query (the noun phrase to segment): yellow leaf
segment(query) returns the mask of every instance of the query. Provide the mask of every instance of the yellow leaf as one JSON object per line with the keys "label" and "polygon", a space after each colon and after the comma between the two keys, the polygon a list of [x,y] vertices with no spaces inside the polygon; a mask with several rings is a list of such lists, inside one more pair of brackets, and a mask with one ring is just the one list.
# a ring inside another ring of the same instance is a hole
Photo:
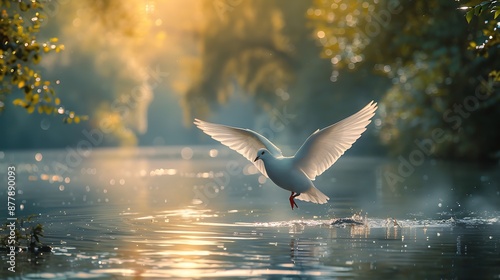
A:
{"label": "yellow leaf", "polygon": [[62,45],[57,45],[55,49],[57,54],[58,52],[59,54],[59,52],[64,50],[64,45],[60,44]]}
{"label": "yellow leaf", "polygon": [[22,79],[20,82],[19,80],[18,87],[19,88],[21,88],[25,86],[25,83]]}
{"label": "yellow leaf", "polygon": [[60,105],[60,99],[59,98],[55,98],[55,102],[54,100],[55,105]]}
{"label": "yellow leaf", "polygon": [[25,94],[25,99],[27,102],[31,102],[31,101],[33,97],[33,93],[31,92],[29,92]]}
{"label": "yellow leaf", "polygon": [[41,114],[43,113],[43,108],[42,107],[44,106],[38,106],[37,110],[38,108],[38,113]]}
{"label": "yellow leaf", "polygon": [[70,118],[66,118],[66,122],[69,124],[72,123],[73,120]]}
{"label": "yellow leaf", "polygon": [[26,108],[26,109],[29,114],[32,114],[34,111],[35,107],[31,105]]}
{"label": "yellow leaf", "polygon": [[80,121],[80,117],[79,116],[75,116],[74,121],[74,122],[78,124]]}
{"label": "yellow leaf", "polygon": [[52,39],[51,37],[49,41],[52,43],[57,43],[58,42],[58,38],[54,37]]}
{"label": "yellow leaf", "polygon": [[32,98],[32,102],[33,104],[37,104],[39,101],[39,94],[34,94]]}
{"label": "yellow leaf", "polygon": [[20,99],[15,99],[14,101],[13,99],[13,104],[17,106],[23,106],[23,108],[26,104],[26,102],[24,100]]}
{"label": "yellow leaf", "polygon": [[49,86],[50,85],[50,81],[44,81],[44,85]]}

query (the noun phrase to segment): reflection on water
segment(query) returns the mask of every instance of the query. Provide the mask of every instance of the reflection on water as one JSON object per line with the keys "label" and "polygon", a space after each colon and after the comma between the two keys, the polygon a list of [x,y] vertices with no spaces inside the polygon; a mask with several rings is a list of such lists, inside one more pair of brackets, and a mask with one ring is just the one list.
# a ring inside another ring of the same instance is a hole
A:
{"label": "reflection on water", "polygon": [[[41,255],[18,254],[16,272],[27,278],[65,278],[80,279],[197,277],[201,278],[244,277],[268,278],[279,277],[327,278],[331,277],[402,278],[448,278],[473,277],[478,270],[487,278],[500,277],[499,255],[500,230],[498,169],[482,169],[436,162],[421,166],[401,182],[390,185],[384,178],[384,170],[397,171],[398,163],[375,159],[347,158],[335,165],[332,171],[318,178],[316,185],[332,198],[327,205],[301,203],[298,210],[289,210],[288,193],[259,178],[244,161],[229,153],[193,147],[191,159],[183,159],[179,148],[160,150],[112,150],[94,151],[89,159],[61,172],[60,167],[65,160],[65,151],[30,153],[6,153],[0,171],[5,179],[6,162],[15,164],[19,171],[17,182],[20,215],[39,214],[38,221],[44,224],[46,236],[41,240],[54,248],[53,253]],[[14,277],[7,269],[2,269],[0,277]],[[0,190],[0,200],[6,199],[6,190]],[[7,259],[3,253],[2,264]]]}

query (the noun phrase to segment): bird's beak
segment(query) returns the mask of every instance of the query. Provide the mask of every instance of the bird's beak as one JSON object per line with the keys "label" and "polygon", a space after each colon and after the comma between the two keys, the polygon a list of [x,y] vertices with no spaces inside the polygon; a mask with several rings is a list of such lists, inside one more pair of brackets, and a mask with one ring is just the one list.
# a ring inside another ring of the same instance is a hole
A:
{"label": "bird's beak", "polygon": [[254,162],[258,160],[259,158],[260,160],[259,156],[257,156],[254,161]]}

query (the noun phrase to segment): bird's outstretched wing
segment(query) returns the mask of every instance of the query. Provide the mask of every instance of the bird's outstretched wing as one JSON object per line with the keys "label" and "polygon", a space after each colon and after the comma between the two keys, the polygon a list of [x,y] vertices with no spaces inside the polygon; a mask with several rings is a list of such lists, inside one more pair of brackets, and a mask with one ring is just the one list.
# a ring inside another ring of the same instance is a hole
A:
{"label": "bird's outstretched wing", "polygon": [[211,123],[196,119],[195,119],[194,124],[205,133],[218,141],[239,153],[253,163],[262,174],[268,177],[263,161],[261,160],[254,162],[254,160],[257,155],[257,151],[262,148],[265,148],[276,157],[282,156],[282,151],[266,138],[258,133],[251,130]]}
{"label": "bird's outstretched wing", "polygon": [[312,180],[313,180],[334,164],[340,156],[344,154],[361,135],[366,130],[366,126],[372,121],[370,120],[374,115],[378,104],[372,101],[358,112],[336,123],[321,130],[316,131],[307,139],[294,156],[294,163],[296,167],[300,169]]}

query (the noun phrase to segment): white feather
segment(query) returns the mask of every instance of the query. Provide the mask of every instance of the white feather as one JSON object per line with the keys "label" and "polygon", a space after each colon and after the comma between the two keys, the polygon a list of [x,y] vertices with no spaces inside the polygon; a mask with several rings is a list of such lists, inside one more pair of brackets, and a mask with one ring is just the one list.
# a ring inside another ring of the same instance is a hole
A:
{"label": "white feather", "polygon": [[307,139],[294,156],[294,165],[301,170],[312,180],[321,174],[335,163],[339,157],[343,155],[361,135],[366,130],[366,126],[371,122],[370,119],[374,116],[377,105],[373,101],[358,112],[345,119],[314,133]]}
{"label": "white feather", "polygon": [[316,187],[312,186],[310,189],[305,192],[301,193],[300,195],[295,198],[301,200],[308,202],[311,202],[319,204],[323,204],[328,202],[329,198],[329,197],[324,194],[318,189]]}
{"label": "white feather", "polygon": [[266,138],[258,133],[251,130],[211,123],[196,119],[195,119],[194,124],[204,132],[214,139],[218,141],[239,153],[252,162],[261,173],[267,177],[268,177],[263,161],[254,161],[258,150],[262,148],[266,148],[270,152],[276,157],[282,157],[282,151]]}

